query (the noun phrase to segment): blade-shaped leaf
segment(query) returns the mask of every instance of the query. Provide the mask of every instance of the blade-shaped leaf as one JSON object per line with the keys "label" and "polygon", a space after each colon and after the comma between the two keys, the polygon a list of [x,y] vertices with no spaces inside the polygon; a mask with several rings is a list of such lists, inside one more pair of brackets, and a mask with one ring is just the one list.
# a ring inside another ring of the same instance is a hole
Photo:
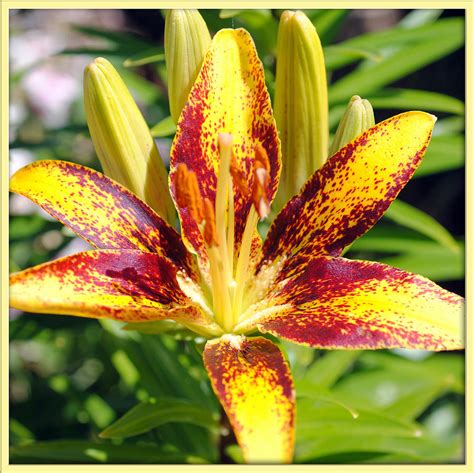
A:
{"label": "blade-shaped leaf", "polygon": [[460,168],[464,166],[465,158],[464,141],[464,137],[460,135],[454,135],[452,136],[437,136],[433,137],[428,148],[424,159],[414,175],[415,178]]}
{"label": "blade-shaped leaf", "polygon": [[166,423],[189,423],[207,428],[214,431],[218,429],[218,420],[214,414],[201,406],[187,402],[183,400],[160,398],[138,404],[126,413],[125,415],[101,432],[100,437],[105,438],[125,438],[141,434]]}
{"label": "blade-shaped leaf", "polygon": [[453,28],[449,36],[443,37],[443,41],[435,41],[431,38],[423,42],[407,46],[401,49],[381,62],[359,69],[345,76],[330,87],[329,92],[329,103],[339,103],[348,100],[356,90],[359,95],[368,95],[382,87],[395,81],[449,54],[463,45],[464,41],[464,29],[462,21],[457,28]]}
{"label": "blade-shaped leaf", "polygon": [[354,362],[360,354],[360,351],[356,350],[335,350],[327,352],[313,363],[307,371],[303,379],[309,383],[316,386],[329,388],[335,383]]}
{"label": "blade-shaped leaf", "polygon": [[144,51],[141,51],[131,56],[124,60],[123,65],[125,67],[136,67],[152,63],[160,62],[164,61],[165,57],[162,48],[151,48]]}
{"label": "blade-shaped leaf", "polygon": [[464,249],[461,245],[461,251],[455,253],[443,246],[438,245],[436,246],[427,246],[415,253],[409,252],[396,256],[385,258],[380,261],[386,264],[403,270],[422,275],[430,279],[437,281],[445,281],[463,279],[465,274],[464,263]]}
{"label": "blade-shaped leaf", "polygon": [[449,231],[428,214],[400,200],[395,200],[387,210],[383,217],[388,219],[418,232],[436,241],[445,247],[455,252],[460,252],[459,245]]}
{"label": "blade-shaped leaf", "polygon": [[10,452],[10,460],[16,463],[32,461],[36,463],[123,463],[133,464],[137,463],[142,464],[165,463],[208,463],[205,459],[179,452],[160,452],[156,446],[114,445],[77,440],[60,440],[56,441],[40,442],[26,445],[11,447]]}
{"label": "blade-shaped leaf", "polygon": [[151,133],[153,137],[165,137],[173,135],[176,131],[176,126],[171,116],[168,116],[159,122],[150,129]]}
{"label": "blade-shaped leaf", "polygon": [[448,95],[428,91],[411,89],[385,89],[369,95],[367,98],[375,109],[392,109],[404,111],[407,110],[414,110],[418,109],[428,111],[437,111],[462,115],[464,114],[464,104],[459,100]]}

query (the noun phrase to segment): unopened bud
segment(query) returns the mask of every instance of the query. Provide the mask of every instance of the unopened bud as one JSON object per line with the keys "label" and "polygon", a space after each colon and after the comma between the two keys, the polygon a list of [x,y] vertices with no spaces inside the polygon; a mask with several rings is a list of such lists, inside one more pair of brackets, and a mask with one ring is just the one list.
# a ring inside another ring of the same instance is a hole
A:
{"label": "unopened bud", "polygon": [[211,41],[210,35],[206,24],[198,10],[169,10],[166,15],[165,26],[165,57],[168,76],[168,91],[171,116],[176,124],[187,100],[189,93],[202,65],[203,60]]}
{"label": "unopened bud", "polygon": [[360,97],[361,96],[354,95],[350,100],[337,129],[330,151],[329,156],[331,156],[341,149],[341,148],[354,139],[366,130],[375,125],[375,122],[373,109],[369,101]]}
{"label": "unopened bud", "polygon": [[145,121],[132,96],[118,73],[109,61],[98,57],[86,67],[84,74],[84,100],[87,122],[95,149],[105,174],[123,185],[147,203],[167,221],[174,224],[175,212],[168,188],[167,171]]}
{"label": "unopened bud", "polygon": [[274,113],[281,140],[282,152],[282,171],[279,190],[276,200],[277,209],[281,208],[287,200],[297,193],[308,177],[326,161],[328,148],[328,105],[326,71],[322,46],[315,27],[302,11],[286,11],[281,16],[278,35],[275,99]]}

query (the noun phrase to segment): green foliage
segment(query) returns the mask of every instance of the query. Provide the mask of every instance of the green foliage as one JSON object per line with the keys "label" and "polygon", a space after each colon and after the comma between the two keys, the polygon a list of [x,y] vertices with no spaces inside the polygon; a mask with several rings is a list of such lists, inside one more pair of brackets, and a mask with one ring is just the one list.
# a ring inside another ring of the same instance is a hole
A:
{"label": "green foliage", "polygon": [[[15,463],[216,463],[229,460],[242,463],[242,457],[209,384],[202,362],[202,343],[176,324],[122,324],[56,316],[21,314],[10,323],[10,462]],[[462,354],[419,354],[417,358],[406,352],[319,351],[283,343],[295,378],[298,405],[295,460],[299,463],[433,463],[462,462],[464,369]],[[464,39],[464,21],[462,17],[440,18],[441,10],[414,10],[395,27],[334,42],[350,18],[348,10],[306,10],[323,42],[328,71],[334,76],[329,85],[331,131],[335,130],[348,98],[357,93],[370,100],[377,114],[420,109],[440,115],[424,161],[415,175],[421,182],[429,179],[441,205],[447,190],[439,178],[464,166],[464,104],[444,92],[401,87],[398,81],[451,54],[462,46]],[[395,201],[381,221],[348,249],[348,257],[379,261],[444,282],[464,279],[463,235],[453,235],[431,216],[404,201]],[[169,115],[162,45],[135,34],[80,26],[76,32],[99,41],[99,45],[63,49],[58,55],[91,58],[102,55],[113,61],[136,98],[155,136],[168,146],[176,129]],[[34,159],[70,159],[98,169],[79,98],[73,106],[67,123],[54,129],[46,127],[32,109],[16,131],[9,148],[31,152]],[[52,259],[72,241],[72,234],[38,213],[10,216],[10,270],[15,271]],[[252,34],[266,71],[267,86],[273,91],[278,10],[205,10],[201,11],[212,32],[222,27],[245,27]],[[22,69],[11,78],[11,93],[21,92],[21,80],[28,71]],[[62,240],[54,249],[44,244],[45,233],[53,231]]]}

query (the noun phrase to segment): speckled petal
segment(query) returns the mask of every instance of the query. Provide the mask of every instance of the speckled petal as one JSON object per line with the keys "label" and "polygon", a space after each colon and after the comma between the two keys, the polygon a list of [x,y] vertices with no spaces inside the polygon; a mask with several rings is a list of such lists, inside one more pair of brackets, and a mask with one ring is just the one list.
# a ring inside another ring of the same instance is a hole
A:
{"label": "speckled petal", "polygon": [[276,284],[263,301],[253,307],[254,314],[235,329],[242,333],[257,327],[261,331],[312,347],[338,349],[412,348],[438,351],[463,349],[463,325],[464,303],[463,298],[447,291],[425,278],[382,264],[364,261],[354,261],[326,256],[315,258],[308,263],[304,271]]}
{"label": "speckled petal", "polygon": [[423,112],[406,112],[379,123],[348,144],[328,160],[322,168],[314,173],[306,183],[299,194],[289,201],[276,218],[270,229],[264,248],[263,260],[271,261],[283,256],[290,256],[298,252],[303,255],[312,256],[324,254],[339,255],[343,248],[363,234],[375,224],[411,177],[421,161],[429,142],[436,117]]}
{"label": "speckled petal", "polygon": [[295,397],[291,373],[288,365],[278,347],[269,340],[262,337],[250,338],[227,335],[219,339],[208,342],[204,351],[204,361],[214,390],[229,418],[247,463],[290,463],[293,457],[294,437]]}
{"label": "speckled petal", "polygon": [[180,268],[193,272],[193,261],[183,244],[179,234],[160,217],[146,204],[124,187],[100,173],[84,166],[62,161],[49,160],[36,162],[21,169],[12,176],[10,183],[10,190],[28,197],[50,214],[97,248],[108,249],[135,249],[162,254],[169,258]]}
{"label": "speckled petal", "polygon": [[93,318],[107,318],[129,322],[149,321],[167,318],[183,322],[208,324],[209,318],[183,293],[177,280],[177,271],[173,264],[167,259],[156,254],[130,250],[99,250],[80,253],[37,266],[11,275],[10,280],[10,303],[12,307],[29,312],[70,315]]}
{"label": "speckled petal", "polygon": [[[211,202],[215,202],[217,179],[220,159],[218,143],[218,134],[224,132],[233,134],[233,152],[252,189],[253,176],[251,171],[256,145],[261,143],[267,152],[270,163],[270,182],[267,195],[269,202],[273,199],[277,189],[280,172],[280,154],[279,141],[264,78],[263,66],[258,56],[251,36],[243,29],[225,29],[218,32],[213,39],[197,79],[190,93],[187,103],[183,109],[171,151],[171,167],[170,178],[172,195],[176,203],[175,174],[178,164],[185,163],[190,170],[196,173],[203,198],[209,198]],[[186,210],[179,208],[183,237],[188,247],[204,257],[203,240],[196,224]],[[251,205],[251,192],[244,196],[234,184],[235,200],[235,244],[239,247],[247,214]]]}

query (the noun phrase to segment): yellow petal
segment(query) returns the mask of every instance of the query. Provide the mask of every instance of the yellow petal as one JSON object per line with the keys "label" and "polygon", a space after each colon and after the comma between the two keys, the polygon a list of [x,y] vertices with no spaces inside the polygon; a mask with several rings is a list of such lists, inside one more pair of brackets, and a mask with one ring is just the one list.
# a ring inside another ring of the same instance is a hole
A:
{"label": "yellow petal", "polygon": [[176,267],[167,259],[154,253],[145,253],[134,250],[102,250],[80,253],[27,269],[10,275],[10,303],[12,307],[31,312],[70,315],[92,318],[107,318],[129,322],[135,322],[168,319],[173,319],[185,324],[213,325],[211,319],[193,303],[180,288],[176,275]]}
{"label": "yellow petal", "polygon": [[411,177],[425,154],[436,118],[424,112],[413,111],[401,114],[377,124],[359,136],[330,158],[322,168],[314,173],[304,186],[299,194],[289,201],[273,222],[263,248],[263,260],[272,261],[298,254],[306,258],[323,254],[340,254],[343,248],[367,231],[375,224]]}
{"label": "yellow petal", "polygon": [[433,350],[458,350],[464,347],[463,319],[464,315],[464,301],[462,297],[447,291],[425,278],[378,263],[321,256],[299,264],[299,268],[292,267],[289,272],[295,274],[291,277],[283,270],[278,279],[284,283],[274,285],[261,302],[249,310],[249,318],[234,330],[243,332],[257,329],[295,342],[319,348],[348,349],[405,348]]}
{"label": "yellow petal", "polygon": [[[261,145],[268,155],[269,167],[269,182],[266,189],[268,202],[272,201],[277,189],[280,172],[280,150],[279,141],[268,92],[265,85],[264,70],[251,37],[248,32],[242,29],[223,29],[215,35],[206,56],[202,67],[183,110],[177,128],[177,132],[171,151],[171,163],[170,178],[172,195],[176,203],[176,170],[181,163],[186,164],[188,169],[196,174],[202,198],[206,198],[215,204],[216,196],[217,178],[220,162],[220,152],[218,142],[219,134],[231,134],[233,139],[232,149],[236,164],[250,183],[253,182],[253,162],[257,145]],[[252,204],[251,185],[248,186],[250,191],[245,195],[234,184],[235,232],[235,246],[238,251],[249,210]],[[195,221],[185,209],[178,208],[184,241],[205,259],[204,241]]]}
{"label": "yellow petal", "polygon": [[25,196],[39,205],[50,214],[97,248],[110,249],[135,249],[162,254],[173,261],[176,265],[190,274],[196,273],[193,259],[184,246],[178,233],[148,206],[125,188],[102,174],[83,166],[62,161],[46,160],[33,163],[17,171],[10,180],[10,190]]}
{"label": "yellow petal", "polygon": [[291,372],[278,347],[263,337],[250,338],[228,335],[207,343],[204,352],[204,360],[213,388],[229,418],[247,463],[290,463],[293,456],[294,436],[295,398]]}

